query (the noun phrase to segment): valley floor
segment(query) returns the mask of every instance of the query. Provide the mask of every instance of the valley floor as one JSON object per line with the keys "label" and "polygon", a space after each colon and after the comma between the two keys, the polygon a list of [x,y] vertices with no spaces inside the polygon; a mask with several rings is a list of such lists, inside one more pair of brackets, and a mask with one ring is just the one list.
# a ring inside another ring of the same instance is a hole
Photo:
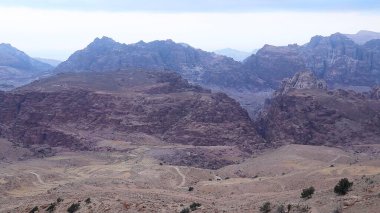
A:
{"label": "valley floor", "polygon": [[[241,163],[223,167],[217,170],[202,169],[191,167],[169,165],[168,162],[162,162],[153,157],[157,151],[185,148],[175,145],[122,145],[115,141],[114,145],[120,150],[91,152],[61,152],[52,157],[24,160],[10,160],[0,163],[0,212],[28,212],[37,205],[39,212],[44,212],[55,201],[55,212],[65,212],[74,203],[80,203],[79,212],[179,212],[194,202],[202,204],[195,212],[260,212],[260,206],[269,201],[274,212],[282,204],[287,208],[288,204],[292,205],[291,212],[329,213],[342,207],[343,212],[377,212],[380,207],[380,160],[365,154],[350,153],[334,148],[299,145],[288,145],[273,151],[268,151],[255,158],[247,158]],[[354,182],[353,189],[346,196],[336,196],[333,191],[335,184],[344,176]],[[310,200],[300,199],[301,190],[312,185],[317,190]],[[56,202],[59,197],[64,201]],[[189,192],[189,186],[195,189]],[[108,145],[114,142],[107,141]]]}

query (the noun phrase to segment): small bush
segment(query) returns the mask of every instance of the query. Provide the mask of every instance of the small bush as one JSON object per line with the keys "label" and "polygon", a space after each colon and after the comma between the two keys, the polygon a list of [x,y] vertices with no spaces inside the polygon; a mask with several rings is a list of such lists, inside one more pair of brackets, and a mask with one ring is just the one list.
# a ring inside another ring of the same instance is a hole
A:
{"label": "small bush", "polygon": [[78,203],[74,203],[76,204],[72,204],[67,210],[67,212],[72,213],[73,213],[79,210],[80,208],[80,204]]}
{"label": "small bush", "polygon": [[284,205],[280,205],[280,207],[279,205],[276,211],[276,213],[285,213],[286,212],[285,209]]}
{"label": "small bush", "polygon": [[301,198],[310,199],[314,193],[315,191],[314,187],[311,186],[311,187],[303,189],[302,193],[301,194]]}
{"label": "small bush", "polygon": [[57,203],[63,202],[65,200],[59,197],[58,199],[57,197]]}
{"label": "small bush", "polygon": [[193,202],[190,206],[190,210],[193,211],[195,211],[197,208],[201,206],[201,204],[199,203]]}
{"label": "small bush", "polygon": [[353,182],[349,182],[347,178],[343,178],[343,180],[342,178],[334,188],[334,192],[339,195],[343,195],[347,194],[347,193],[351,188],[353,184]]}
{"label": "small bush", "polygon": [[55,211],[56,207],[56,203],[51,203],[46,210],[47,212],[51,213]]}
{"label": "small bush", "polygon": [[86,204],[90,204],[91,203],[91,199],[89,198],[88,197],[85,201]]}
{"label": "small bush", "polygon": [[291,208],[292,208],[292,204],[288,204],[287,207],[288,212],[290,212]]}
{"label": "small bush", "polygon": [[260,208],[260,212],[265,213],[269,213],[271,210],[271,206],[270,202],[265,202]]}
{"label": "small bush", "polygon": [[188,189],[188,191],[193,191],[194,189],[195,188],[190,186]]}
{"label": "small bush", "polygon": [[180,213],[190,213],[190,209],[189,208],[185,208],[181,210]]}
{"label": "small bush", "polygon": [[333,213],[342,213],[342,208],[340,207],[335,208],[332,212]]}
{"label": "small bush", "polygon": [[34,212],[38,211],[38,207],[36,206],[31,210],[30,209],[29,213],[36,213]]}

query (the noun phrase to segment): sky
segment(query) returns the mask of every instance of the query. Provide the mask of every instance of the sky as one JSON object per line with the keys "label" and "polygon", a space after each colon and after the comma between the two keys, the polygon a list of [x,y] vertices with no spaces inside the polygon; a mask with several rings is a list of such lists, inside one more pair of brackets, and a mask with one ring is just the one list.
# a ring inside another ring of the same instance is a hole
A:
{"label": "sky", "polygon": [[309,41],[313,35],[322,35],[326,36],[336,32],[349,33],[355,33],[360,30],[368,30],[380,32],[380,0],[256,0],[0,0],[0,43],[8,43],[32,56],[65,60],[75,51],[83,48],[97,37],[107,36],[122,43],[134,43],[142,40],[147,41],[171,39],[177,42],[187,43],[194,47],[210,51],[226,48],[232,48],[245,51],[251,51],[261,47],[265,44],[278,45],[284,45],[296,43],[303,44]]}

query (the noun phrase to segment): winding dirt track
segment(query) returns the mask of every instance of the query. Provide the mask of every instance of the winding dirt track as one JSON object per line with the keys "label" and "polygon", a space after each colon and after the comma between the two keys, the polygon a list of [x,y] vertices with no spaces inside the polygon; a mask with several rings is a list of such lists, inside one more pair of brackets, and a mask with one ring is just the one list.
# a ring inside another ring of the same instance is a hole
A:
{"label": "winding dirt track", "polygon": [[179,188],[183,188],[186,182],[186,177],[180,170],[177,166],[173,166],[172,168],[174,168],[182,179],[181,182],[177,187]]}
{"label": "winding dirt track", "polygon": [[39,183],[45,185],[46,184],[42,179],[40,175],[34,172],[29,172],[34,175],[35,175]]}

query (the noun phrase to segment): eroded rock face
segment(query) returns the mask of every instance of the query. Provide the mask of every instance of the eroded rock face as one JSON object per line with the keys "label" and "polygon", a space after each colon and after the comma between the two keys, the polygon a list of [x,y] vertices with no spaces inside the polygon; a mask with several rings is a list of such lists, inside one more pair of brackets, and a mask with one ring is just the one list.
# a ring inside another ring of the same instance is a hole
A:
{"label": "eroded rock face", "polygon": [[[331,91],[315,88],[315,84],[306,83],[311,87],[301,88],[297,86],[286,92],[277,92],[277,95],[271,100],[267,104],[257,123],[260,133],[269,141],[278,145],[293,143],[315,145],[342,146],[349,146],[353,144],[379,143],[380,139],[380,101],[374,99],[365,94],[342,90]],[[297,79],[302,75],[298,74],[294,77]],[[372,93],[373,98],[374,97],[376,93]],[[307,77],[311,74],[305,74]]]}
{"label": "eroded rock face", "polygon": [[198,84],[237,88],[259,87],[261,82],[254,77],[248,78],[244,72],[239,72],[240,62],[235,61],[231,58],[219,55],[194,48],[189,45],[185,44],[176,43],[171,40],[157,41],[146,43],[142,41],[134,44],[122,44],[106,37],[96,39],[84,49],[76,52],[70,56],[68,60],[60,64],[55,70],[55,72],[94,72],[105,72],[129,69],[138,69],[176,72],[187,80]]}
{"label": "eroded rock face", "polygon": [[380,49],[379,40],[372,40],[362,45],[357,44],[353,41],[342,34],[337,33],[328,37],[316,36],[311,39],[309,43],[301,46],[297,45],[290,45],[282,47],[278,47],[266,45],[254,55],[248,58],[243,65],[244,68],[256,73],[258,78],[262,79],[270,84],[272,88],[278,88],[281,84],[282,79],[290,77],[299,72],[307,70],[312,71],[317,77],[326,81],[330,86],[339,85],[368,86],[373,86],[380,83]]}
{"label": "eroded rock face", "polygon": [[371,92],[371,94],[370,94],[372,99],[375,99],[380,100],[380,87],[374,87]]}
{"label": "eroded rock face", "polygon": [[223,145],[239,146],[242,150],[252,151],[255,145],[263,142],[262,138],[256,133],[255,128],[246,111],[240,107],[236,101],[221,93],[212,93],[199,87],[190,85],[178,75],[171,73],[166,73],[135,71],[125,71],[114,73],[84,73],[64,74],[36,82],[11,93],[0,93],[1,136],[25,144],[48,144],[52,146],[63,146],[75,149],[91,149],[96,141],[106,139],[128,141],[129,136],[139,134],[148,135],[170,143],[176,143],[206,146]]}
{"label": "eroded rock face", "polygon": [[309,71],[305,71],[307,72],[301,72],[297,73],[290,79],[284,79],[281,88],[277,91],[276,91],[275,95],[285,94],[292,90],[307,89],[313,89],[326,90],[327,88],[326,82],[323,80],[317,79],[313,73]]}
{"label": "eroded rock face", "polygon": [[12,89],[17,86],[23,85],[32,81],[36,79],[41,76],[49,74],[53,67],[45,63],[43,63],[30,57],[23,52],[13,47],[9,44],[0,44],[0,90],[8,90]]}

